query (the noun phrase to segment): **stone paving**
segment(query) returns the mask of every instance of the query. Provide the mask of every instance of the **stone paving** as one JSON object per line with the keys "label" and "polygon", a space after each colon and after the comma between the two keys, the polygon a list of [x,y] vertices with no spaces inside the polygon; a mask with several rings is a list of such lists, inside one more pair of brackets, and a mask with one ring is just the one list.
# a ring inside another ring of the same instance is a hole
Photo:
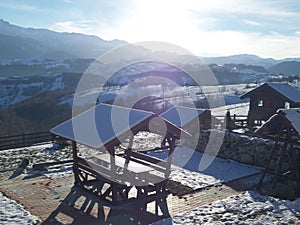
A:
{"label": "stone paving", "polygon": [[[130,210],[130,206],[124,206],[125,208],[108,205],[98,200],[94,196],[83,192],[73,188],[73,176],[68,176],[60,178],[52,179],[41,176],[36,177],[22,174],[12,179],[9,179],[13,172],[0,173],[0,191],[10,198],[15,200],[22,205],[32,214],[39,217],[43,224],[87,224],[91,223],[104,224],[119,224],[121,220],[123,224],[148,224],[160,218],[149,215],[138,215],[134,210]],[[223,184],[222,186],[214,187],[214,186],[187,194],[182,196],[175,196],[171,194],[168,196],[167,201],[170,215],[173,216],[193,209],[202,205],[211,203],[217,200],[224,199],[229,196],[239,194],[239,191]],[[68,204],[70,197],[75,198],[76,202],[75,206]],[[154,205],[148,204],[148,211],[154,212]]]}

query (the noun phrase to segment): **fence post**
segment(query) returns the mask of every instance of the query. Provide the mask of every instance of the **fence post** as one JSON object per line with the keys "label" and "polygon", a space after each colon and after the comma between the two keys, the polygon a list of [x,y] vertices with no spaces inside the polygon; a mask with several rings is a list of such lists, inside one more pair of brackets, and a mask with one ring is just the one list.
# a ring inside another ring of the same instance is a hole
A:
{"label": "fence post", "polygon": [[23,133],[22,135],[23,139],[22,137],[23,141],[23,147],[25,147],[25,133]]}

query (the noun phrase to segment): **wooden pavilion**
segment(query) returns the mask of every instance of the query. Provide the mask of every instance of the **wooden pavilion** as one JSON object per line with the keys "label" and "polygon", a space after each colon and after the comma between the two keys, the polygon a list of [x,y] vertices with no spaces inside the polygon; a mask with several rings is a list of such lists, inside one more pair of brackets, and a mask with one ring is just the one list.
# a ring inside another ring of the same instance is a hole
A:
{"label": "wooden pavilion", "polygon": [[[166,186],[167,180],[170,174],[170,169],[176,142],[182,135],[188,135],[188,133],[161,117],[151,112],[127,108],[105,104],[100,104],[55,127],[50,132],[72,141],[73,157],[73,168],[75,184],[93,192],[100,198],[115,204],[127,203],[136,199],[135,207],[136,205],[138,212],[146,212],[148,203],[155,202],[155,214],[158,215],[160,210],[163,216],[169,216],[166,200],[167,195]],[[131,151],[133,136],[140,131],[150,131],[164,136],[163,138],[168,141],[169,157],[165,160],[161,160],[139,152]],[[85,157],[79,156],[77,142],[96,150],[96,154]],[[116,154],[115,147],[119,145],[125,138],[130,138],[130,143],[123,156]],[[136,189],[136,194],[129,194],[132,189]]]}
{"label": "wooden pavilion", "polygon": [[[270,164],[274,157],[276,152],[281,148],[277,165],[273,180],[273,187],[274,189],[278,180],[281,175],[289,175],[296,180],[300,189],[300,148],[299,150],[300,142],[300,108],[294,108],[292,109],[282,109],[278,110],[276,114],[271,117],[265,124],[255,131],[255,135],[268,139],[273,140],[274,142],[269,159],[258,184],[258,189],[261,187],[262,183],[270,165]],[[282,173],[282,164],[285,157],[285,160],[288,156],[290,163],[290,170],[286,172]],[[282,146],[279,145],[282,143]]]}

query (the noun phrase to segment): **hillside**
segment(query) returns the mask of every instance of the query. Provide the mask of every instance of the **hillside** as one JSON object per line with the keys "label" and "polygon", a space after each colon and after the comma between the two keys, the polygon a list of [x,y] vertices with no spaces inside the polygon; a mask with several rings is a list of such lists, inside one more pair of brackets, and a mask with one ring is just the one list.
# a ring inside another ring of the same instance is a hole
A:
{"label": "hillside", "polygon": [[113,48],[126,44],[126,42],[118,40],[106,41],[96,36],[76,33],[61,33],[52,31],[45,29],[41,29],[25,28],[11,24],[3,20],[0,20],[0,59],[31,59],[46,58],[55,59],[78,58],[96,58],[100,56],[105,52]]}
{"label": "hillside", "polygon": [[59,91],[49,91],[41,93],[29,99],[11,106],[7,108],[0,110],[0,136],[14,135],[18,134],[36,132],[42,131],[46,131],[61,122],[71,117],[71,109],[70,105],[66,104],[58,104],[60,98],[71,93],[68,91]]}
{"label": "hillside", "polygon": [[292,75],[300,75],[300,62],[294,61],[289,61],[287,62],[283,62],[275,65],[270,68],[269,67],[269,71],[275,74]]}

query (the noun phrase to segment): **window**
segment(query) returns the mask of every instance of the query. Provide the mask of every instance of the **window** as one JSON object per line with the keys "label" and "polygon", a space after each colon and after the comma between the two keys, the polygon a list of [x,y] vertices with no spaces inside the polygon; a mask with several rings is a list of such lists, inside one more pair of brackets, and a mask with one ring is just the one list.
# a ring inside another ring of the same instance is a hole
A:
{"label": "window", "polygon": [[285,102],[285,108],[288,109],[290,108],[290,103],[289,102]]}
{"label": "window", "polygon": [[262,107],[264,103],[263,100],[258,100],[258,105],[256,106],[261,107]]}

